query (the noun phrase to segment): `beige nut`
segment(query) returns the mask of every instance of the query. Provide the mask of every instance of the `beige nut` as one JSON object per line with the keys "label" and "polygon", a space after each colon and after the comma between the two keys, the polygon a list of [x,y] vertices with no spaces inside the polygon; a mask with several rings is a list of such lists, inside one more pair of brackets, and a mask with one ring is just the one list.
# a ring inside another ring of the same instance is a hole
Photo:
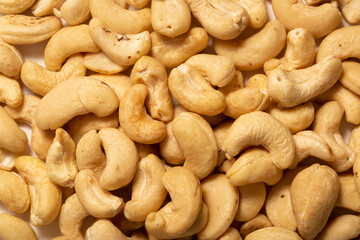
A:
{"label": "beige nut", "polygon": [[223,40],[228,40],[233,39],[240,35],[243,30],[247,27],[249,21],[249,17],[247,12],[240,4],[233,1],[204,0],[203,0],[186,0],[194,17],[195,17],[209,34],[216,38]]}
{"label": "beige nut", "polygon": [[225,160],[225,153],[221,150],[222,148],[223,141],[227,132],[228,129],[230,128],[234,121],[232,120],[226,120],[228,121],[224,121],[213,128],[214,135],[218,146],[219,151],[218,154],[218,160],[216,165],[217,167],[221,165]]}
{"label": "beige nut", "polygon": [[94,224],[87,229],[86,234],[86,239],[89,240],[95,240],[110,239],[129,240],[133,238],[129,238],[120,231],[110,220],[106,219],[98,219]]}
{"label": "beige nut", "polygon": [[325,92],[333,86],[340,77],[342,70],[342,64],[340,59],[333,56],[329,56],[316,64],[308,68],[297,70],[290,70],[290,71],[278,68],[269,73],[267,85],[269,94],[273,99],[276,102],[286,107],[292,107],[305,102]]}
{"label": "beige nut", "polygon": [[212,174],[202,182],[201,187],[205,204],[209,207],[209,215],[207,223],[203,229],[197,234],[198,239],[216,239],[222,235],[230,226],[235,217],[236,212],[238,211],[239,201],[239,194],[238,189],[231,184],[224,174]]}
{"label": "beige nut", "polygon": [[37,17],[22,15],[5,15],[0,18],[0,25],[2,26],[0,30],[0,37],[6,42],[12,44],[31,44],[41,42],[48,39],[52,36],[62,27],[61,22],[58,18],[54,16],[42,17]]}
{"label": "beige nut", "polygon": [[4,240],[23,239],[36,240],[38,239],[35,232],[32,228],[28,223],[21,219],[6,213],[1,213],[0,216],[0,238]]}
{"label": "beige nut", "polygon": [[13,108],[6,106],[4,108],[8,113],[11,117],[17,121],[24,122],[32,126],[31,139],[31,146],[33,151],[38,155],[40,159],[45,159],[49,148],[53,141],[54,135],[55,137],[55,132],[51,130],[40,130],[37,126],[35,122],[35,117],[36,111],[41,99],[39,97],[31,95],[24,95],[23,101],[19,107]]}
{"label": "beige nut", "polygon": [[75,190],[81,204],[88,213],[93,216],[97,218],[110,218],[115,216],[122,210],[124,206],[124,202],[122,198],[117,197],[101,187],[99,181],[95,177],[93,171],[89,169],[85,169],[80,171],[76,176],[75,181]]}
{"label": "beige nut", "polygon": [[267,112],[279,120],[289,129],[292,134],[304,130],[310,126],[313,121],[315,116],[315,112],[313,104],[309,100],[309,102],[304,103],[291,108],[285,108],[280,105],[273,104],[268,107]]}
{"label": "beige nut", "polygon": [[129,220],[138,222],[146,220],[147,215],[151,213],[159,210],[164,201],[167,194],[166,190],[162,184],[162,178],[165,172],[163,165],[160,159],[154,155],[152,153],[146,157],[140,160],[138,168],[136,174],[132,183],[132,196],[130,201],[126,202],[124,209],[124,213],[125,217]]}
{"label": "beige nut", "polygon": [[20,155],[19,153],[15,153],[11,152],[10,151],[3,148],[1,149],[0,150],[0,169],[8,171],[11,171],[15,166],[15,159]]}
{"label": "beige nut", "polygon": [[343,64],[343,69],[341,77],[339,78],[339,82],[344,86],[350,90],[358,95],[360,95],[360,85],[358,81],[358,76],[360,73],[360,64],[355,61],[351,61],[349,60],[347,61],[343,61],[342,66]]}
{"label": "beige nut", "polygon": [[158,238],[166,238],[170,239],[178,237],[191,227],[197,218],[202,206],[202,195],[200,187],[200,183],[196,176],[189,169],[182,167],[173,167],[164,174],[162,180],[162,184],[169,193],[172,200],[157,212],[150,213],[147,217],[145,222],[145,226],[148,232]]}
{"label": "beige nut", "polygon": [[83,223],[84,219],[89,215],[81,204],[78,198],[76,193],[74,193],[74,194],[67,198],[64,204],[62,205],[61,210],[59,216],[59,226],[61,233],[65,236],[70,237],[75,240],[80,240],[84,239],[81,230]]}
{"label": "beige nut", "polygon": [[185,158],[185,162],[183,166],[190,169],[201,180],[210,174],[214,169],[217,163],[218,151],[217,143],[211,126],[202,118],[197,114],[188,112],[184,112],[174,119],[171,125],[171,129],[174,136],[180,147]]}
{"label": "beige nut", "polygon": [[335,171],[331,168],[324,165],[314,164],[313,165],[305,169],[298,173],[292,182],[290,191],[291,201],[297,224],[297,228],[301,236],[305,239],[314,239],[319,232],[323,229],[333,208],[338,195],[340,186],[338,177]]}
{"label": "beige nut", "polygon": [[[233,78],[226,86],[219,88],[219,91],[223,93],[225,95],[230,94],[228,93],[234,92],[245,87],[245,82],[243,76],[241,72],[237,70],[235,70],[235,74]],[[249,83],[250,79],[254,77],[252,77],[248,80],[248,84]],[[267,77],[264,74],[265,78]],[[266,83],[265,86],[266,88]]]}
{"label": "beige nut", "polygon": [[66,0],[61,6],[60,10],[54,9],[54,14],[60,18],[60,17],[64,19],[69,25],[78,25],[84,22],[91,17],[89,5],[89,0]]}
{"label": "beige nut", "polygon": [[351,174],[343,174],[339,176],[340,190],[336,201],[335,204],[336,207],[340,207],[348,209],[356,212],[360,212],[360,194],[357,192],[355,183],[355,179],[353,175]]}
{"label": "beige nut", "polygon": [[0,1],[0,11],[1,13],[10,14],[20,13],[31,7],[31,5],[36,1],[34,0],[4,0]]}
{"label": "beige nut", "polygon": [[166,125],[162,122],[155,120],[150,116],[146,112],[144,104],[145,99],[148,94],[148,90],[146,86],[142,84],[137,84],[129,88],[122,99],[120,103],[119,112],[119,120],[122,127],[127,136],[129,136],[133,141],[146,144],[152,144],[157,143],[163,140],[166,135]]}
{"label": "beige nut", "polygon": [[65,187],[74,188],[74,180],[78,170],[76,163],[75,154],[75,150],[76,146],[74,142],[66,131],[61,128],[57,128],[55,133],[55,137],[52,144],[49,149],[46,158],[46,166],[48,175],[51,180],[58,185]]}
{"label": "beige nut", "polygon": [[340,24],[341,20],[341,15],[336,3],[326,3],[319,6],[308,6],[300,0],[272,0],[272,7],[274,12],[277,19],[285,25],[286,29],[291,30],[297,28],[302,28],[306,29],[312,33],[315,38],[320,38],[327,35],[331,32]]}
{"label": "beige nut", "polygon": [[0,73],[0,102],[4,103],[9,106],[15,108],[22,104],[23,99],[23,95],[20,84],[17,80],[10,78]]}
{"label": "beige nut", "polygon": [[239,232],[236,228],[230,227],[217,239],[220,240],[242,240],[242,238]]}
{"label": "beige nut", "polygon": [[190,10],[185,0],[152,0],[151,3],[151,22],[153,27],[155,31],[165,36],[172,38],[180,35],[185,33],[189,30],[191,23],[191,15]]}
{"label": "beige nut", "polygon": [[167,37],[160,34],[155,31],[151,33],[151,45],[150,56],[154,57],[159,61],[167,68],[173,68],[179,65],[184,62],[189,58],[205,49],[207,46],[209,41],[209,37],[206,31],[202,28],[194,27],[184,34],[178,36],[174,38]]}
{"label": "beige nut", "polygon": [[24,84],[33,92],[42,96],[46,95],[46,94],[58,84],[69,79],[74,76],[85,76],[86,71],[86,67],[84,65],[84,57],[80,54],[76,54],[69,57],[69,58],[62,67],[60,71],[56,72],[47,70],[47,69],[36,62],[32,61],[26,61],[21,69],[21,78]]}
{"label": "beige nut", "polygon": [[266,7],[265,0],[231,0],[233,1],[240,4],[247,12],[249,16],[249,23],[247,24],[253,28],[259,28],[261,27],[267,22],[268,18],[267,8]]}
{"label": "beige nut", "polygon": [[295,145],[290,131],[279,121],[267,113],[257,111],[240,116],[233,124],[228,131],[224,139],[222,150],[227,154],[227,158],[231,158],[236,155],[248,146],[257,145],[262,145],[270,152],[272,160],[277,167],[281,169],[286,169],[293,163],[295,155]]}
{"label": "beige nut", "polygon": [[360,158],[359,149],[358,147],[360,143],[360,130],[359,132],[360,127],[358,126],[356,126],[351,133],[349,141],[349,146],[354,152],[355,150],[356,155],[353,166],[353,170],[355,185],[358,193],[360,193],[360,178],[359,180],[360,174]]}
{"label": "beige nut", "polygon": [[262,214],[258,214],[257,216],[250,220],[246,222],[241,226],[240,230],[240,234],[244,237],[245,237],[255,231],[261,229],[273,226],[267,217],[268,216],[266,216]]}
{"label": "beige nut", "polygon": [[327,224],[327,225],[323,230],[317,237],[317,239],[322,240],[342,240],[355,238],[359,236],[360,232],[360,217],[355,215],[345,214],[347,215],[342,215],[335,218]]}
{"label": "beige nut", "polygon": [[0,53],[1,57],[0,66],[0,73],[12,78],[18,78],[20,74],[21,68],[23,64],[24,63],[22,54],[13,46],[2,41],[0,41]]}
{"label": "beige nut", "polygon": [[[112,30],[120,34],[134,34],[139,33],[145,31],[150,31],[152,27],[151,26],[151,12],[149,8],[145,8],[137,11],[132,11],[125,9],[125,6],[120,6],[116,0],[107,0],[101,1],[93,0],[89,0],[89,5],[92,17],[94,18],[98,18],[108,27]],[[119,19],[122,19],[123,23],[119,24]]]}
{"label": "beige nut", "polygon": [[62,201],[61,194],[61,188],[51,181],[47,174],[46,165],[44,162],[36,158],[29,156],[21,156],[16,159],[15,164],[16,169],[18,170],[25,180],[28,185],[29,189],[31,205],[30,214],[30,220],[33,226],[37,226],[42,225],[46,225],[50,223],[55,220],[60,210]]}
{"label": "beige nut", "polygon": [[61,7],[64,2],[64,0],[39,0],[35,2],[36,3],[32,6],[31,10],[34,16],[39,17],[41,17],[54,14],[53,13],[53,9],[56,9]]}
{"label": "beige nut", "polygon": [[250,148],[240,155],[240,156],[234,163],[226,173],[227,177],[234,186],[241,186],[259,182],[264,182],[268,185],[273,185],[280,181],[283,174],[281,170],[275,166],[272,160],[270,153],[266,150],[262,148]]}
{"label": "beige nut", "polygon": [[73,77],[59,84],[43,97],[39,103],[35,118],[36,118],[36,125],[41,129],[55,129],[62,126],[75,116],[86,114],[90,112],[99,117],[104,117],[109,115],[117,109],[119,105],[119,101],[113,90],[106,84],[96,79],[85,77]]}
{"label": "beige nut", "polygon": [[270,59],[276,57],[284,46],[286,38],[286,33],[284,25],[276,20],[274,20],[267,23],[262,30],[248,38],[243,40],[237,39],[226,41],[214,39],[213,44],[215,52],[219,55],[226,56],[230,58],[234,61],[236,68],[240,70],[255,70],[263,66],[264,63]]}
{"label": "beige nut", "polygon": [[300,240],[302,239],[297,233],[284,228],[278,227],[269,227],[257,230],[246,236],[244,240],[255,240],[259,239],[276,240]]}
{"label": "beige nut", "polygon": [[132,85],[139,84],[145,84],[149,91],[148,95],[145,101],[145,104],[152,118],[157,119],[164,122],[168,122],[172,120],[173,116],[173,105],[170,93],[168,86],[168,80],[166,70],[164,66],[157,60],[149,56],[143,56],[136,62],[131,72],[130,78]]}
{"label": "beige nut", "polygon": [[349,23],[354,24],[358,23],[360,20],[360,16],[359,12],[360,8],[360,1],[358,0],[338,0],[342,14]]}
{"label": "beige nut", "polygon": [[111,75],[101,74],[92,74],[94,75],[90,75],[90,77],[101,80],[102,81],[107,84],[113,89],[117,96],[119,100],[120,102],[121,100],[121,99],[125,94],[125,93],[131,86],[131,81],[129,76],[124,74],[115,74]]}
{"label": "beige nut", "polygon": [[77,53],[84,52],[99,52],[100,50],[91,37],[90,30],[88,25],[83,24],[83,25],[68,27],[63,28],[54,34],[46,45],[44,53],[44,61],[47,69],[51,71],[59,71],[61,68],[63,63],[68,57]]}
{"label": "beige nut", "polygon": [[127,68],[127,66],[123,66],[116,63],[103,52],[101,50],[100,52],[94,53],[87,53],[84,58],[84,61],[85,67],[95,72],[108,75],[109,74],[113,74],[125,71]]}

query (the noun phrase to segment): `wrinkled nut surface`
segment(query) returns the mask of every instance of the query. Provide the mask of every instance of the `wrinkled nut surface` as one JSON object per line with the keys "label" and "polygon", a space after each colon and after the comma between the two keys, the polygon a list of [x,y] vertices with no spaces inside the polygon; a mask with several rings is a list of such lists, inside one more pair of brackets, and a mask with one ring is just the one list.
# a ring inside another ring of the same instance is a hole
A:
{"label": "wrinkled nut surface", "polygon": [[257,111],[240,116],[233,124],[228,131],[224,139],[222,150],[231,158],[236,155],[249,146],[256,145],[263,145],[270,153],[272,160],[277,167],[281,169],[286,169],[293,163],[295,155],[295,145],[290,131],[279,121],[267,113]]}
{"label": "wrinkled nut surface", "polygon": [[1,1],[0,2],[0,11],[1,13],[10,14],[20,13],[25,11],[26,9],[30,8],[35,1],[36,0],[3,0]]}
{"label": "wrinkled nut surface", "polygon": [[329,216],[333,208],[338,195],[340,186],[338,177],[335,171],[331,168],[324,165],[314,164],[313,165],[299,172],[294,179],[291,185],[290,193],[292,206],[297,223],[297,228],[301,236],[305,239],[314,239],[321,231],[325,226]]}
{"label": "wrinkled nut surface", "polygon": [[28,185],[29,189],[31,205],[30,212],[30,219],[31,223],[35,226],[44,225],[48,224],[55,220],[59,212],[61,207],[62,195],[61,188],[50,180],[48,176],[46,168],[46,164],[42,161],[36,158],[29,156],[21,156],[16,159],[15,164],[16,169],[18,170],[25,180]]}
{"label": "wrinkled nut surface", "polygon": [[266,227],[268,228],[264,228],[257,230],[246,236],[244,240],[256,240],[260,239],[275,240],[301,240],[302,238],[296,233],[287,229],[279,227]]}
{"label": "wrinkled nut surface", "polygon": [[0,102],[4,103],[11,107],[17,107],[22,103],[23,99],[23,95],[20,84],[17,80],[10,78],[0,73]]}
{"label": "wrinkled nut surface", "polygon": [[262,214],[258,214],[257,216],[243,224],[240,229],[240,234],[244,237],[257,230],[268,227],[272,227],[273,226],[269,220],[266,216]]}
{"label": "wrinkled nut surface", "polygon": [[24,63],[22,54],[13,46],[5,42],[1,41],[0,42],[0,53],[1,57],[0,66],[0,73],[12,78],[18,78],[19,75],[23,64]]}
{"label": "wrinkled nut surface", "polygon": [[326,227],[323,230],[317,237],[317,239],[322,240],[331,240],[350,239],[358,237],[360,233],[360,217],[358,216],[348,214],[346,215],[342,215],[337,217],[328,223]]}
{"label": "wrinkled nut surface", "polygon": [[23,239],[36,240],[38,239],[36,235],[34,230],[32,228],[28,223],[21,219],[6,213],[0,213],[0,238],[4,240]]}
{"label": "wrinkled nut surface", "polygon": [[101,50],[100,52],[94,53],[87,53],[84,58],[84,64],[86,68],[98,73],[103,74],[113,74],[125,71],[127,68],[127,66],[123,66],[116,63],[103,52]]}

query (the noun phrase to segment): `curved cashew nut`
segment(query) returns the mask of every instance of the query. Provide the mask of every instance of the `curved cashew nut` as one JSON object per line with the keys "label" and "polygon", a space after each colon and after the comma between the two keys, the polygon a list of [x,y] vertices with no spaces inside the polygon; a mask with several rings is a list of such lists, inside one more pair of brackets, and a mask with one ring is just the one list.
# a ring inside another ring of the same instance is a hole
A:
{"label": "curved cashew nut", "polygon": [[356,212],[360,212],[360,195],[357,191],[355,182],[356,178],[351,174],[341,174],[343,175],[339,175],[339,179],[340,187],[339,193],[337,199],[335,203],[335,207],[340,207],[348,209]]}
{"label": "curved cashew nut", "polygon": [[257,216],[250,220],[246,222],[241,226],[240,230],[240,234],[245,237],[251,233],[257,230],[273,226],[269,220],[266,215],[260,214],[257,215]]}
{"label": "curved cashew nut", "polygon": [[123,66],[116,63],[103,52],[101,50],[100,52],[94,53],[87,53],[84,58],[84,65],[89,69],[95,72],[106,75],[113,74],[125,71],[127,68],[127,66]]}
{"label": "curved cashew nut", "polygon": [[164,174],[162,180],[163,185],[169,193],[172,200],[157,212],[150,213],[147,217],[145,222],[145,226],[148,232],[158,238],[175,238],[190,228],[196,220],[201,208],[202,202],[202,195],[200,187],[200,182],[192,171],[183,167],[173,167]]}
{"label": "curved cashew nut", "polygon": [[0,54],[2,58],[0,62],[0,73],[12,78],[18,78],[20,74],[21,68],[24,63],[22,54],[13,46],[2,41],[0,41]]}
{"label": "curved cashew nut", "polygon": [[12,44],[31,44],[41,42],[48,39],[56,33],[62,26],[60,19],[54,16],[42,17],[35,17],[23,15],[5,15],[0,18],[0,25],[2,26],[0,30],[0,37],[6,42]]}
{"label": "curved cashew nut", "polygon": [[173,38],[182,34],[186,33],[189,29],[191,25],[191,13],[189,8],[185,0],[152,0],[151,3],[151,22],[153,27],[155,31],[163,35],[168,37]]}
{"label": "curved cashew nut", "polygon": [[220,240],[242,240],[242,238],[239,232],[236,228],[230,227],[217,239]]}
{"label": "curved cashew nut", "polygon": [[36,124],[40,129],[55,129],[60,127],[77,115],[83,115],[90,112],[99,117],[104,117],[109,115],[117,109],[119,105],[119,101],[113,90],[106,84],[96,79],[85,77],[74,77],[59,84],[41,99],[35,116]]}
{"label": "curved cashew nut", "polygon": [[55,15],[60,18],[60,17],[64,19],[69,25],[78,25],[84,22],[88,19],[90,18],[91,14],[90,15],[89,1],[87,0],[66,0],[61,6],[60,10],[54,9],[54,15]]}
{"label": "curved cashew nut", "polygon": [[124,206],[124,202],[122,198],[117,197],[101,187],[99,181],[95,177],[93,171],[89,169],[85,169],[80,171],[76,176],[74,183],[75,183],[75,190],[81,204],[84,208],[86,212],[95,217],[100,218],[110,218],[115,216],[122,210]]}
{"label": "curved cashew nut", "polygon": [[0,73],[0,102],[2,102],[6,104],[11,107],[17,107],[22,103],[23,99],[23,95],[20,84],[17,80],[10,78]]}
{"label": "curved cashew nut", "polygon": [[168,82],[166,70],[164,66],[160,62],[154,58],[147,56],[143,56],[137,61],[132,70],[130,77],[132,85],[139,84],[145,84],[149,91],[148,96],[145,101],[145,104],[152,118],[165,122],[172,120],[173,116],[173,106],[170,92],[168,86]]}
{"label": "curved cashew nut", "polygon": [[48,224],[55,220],[60,210],[62,201],[62,193],[60,187],[53,183],[48,176],[46,168],[46,164],[42,161],[36,158],[29,156],[21,156],[16,159],[15,164],[16,169],[18,170],[28,184],[30,196],[31,204],[30,218],[32,225],[36,226]]}
{"label": "curved cashew nut", "polygon": [[285,228],[277,227],[268,227],[261,229],[257,230],[246,236],[244,240],[255,240],[259,239],[276,240],[301,240],[302,238],[295,232],[289,230]]}
{"label": "curved cashew nut", "polygon": [[132,186],[132,196],[130,201],[126,202],[124,209],[124,214],[127,219],[131,221],[142,221],[146,220],[147,215],[160,209],[161,206],[167,194],[166,190],[163,186],[161,181],[165,171],[163,164],[159,158],[152,154],[151,154],[146,157],[140,160],[138,169],[133,181]]}
{"label": "curved cashew nut", "polygon": [[59,226],[61,233],[65,236],[73,238],[71,239],[79,240],[84,239],[81,230],[83,223],[84,219],[89,215],[81,204],[78,198],[76,193],[66,199],[65,203],[62,205],[61,210],[59,216]]}
{"label": "curved cashew nut", "polygon": [[219,55],[226,56],[230,58],[234,61],[236,68],[240,70],[255,70],[263,66],[264,63],[270,59],[278,55],[284,46],[286,38],[286,32],[285,28],[281,22],[274,20],[269,22],[264,26],[262,30],[250,37],[244,40],[237,39],[226,41],[214,39],[213,44],[215,52]]}
{"label": "curved cashew nut", "polygon": [[34,16],[38,17],[42,17],[48,15],[52,15],[53,13],[53,9],[56,9],[63,5],[64,1],[65,0],[39,0],[32,6],[31,10]]}
{"label": "curved cashew nut", "polygon": [[323,230],[317,237],[317,239],[322,240],[348,239],[350,239],[358,237],[360,233],[360,217],[355,215],[345,214],[347,215],[342,215],[337,217],[327,224],[327,225]]}
{"label": "curved cashew nut", "polygon": [[163,140],[166,135],[166,125],[162,122],[152,119],[146,112],[144,104],[145,99],[148,94],[148,90],[146,86],[142,84],[137,84],[129,88],[122,99],[120,104],[119,111],[119,120],[122,127],[127,136],[129,136],[132,140],[140,143],[151,144],[157,143]]}
{"label": "curved cashew nut", "polygon": [[179,65],[184,62],[192,56],[200,52],[206,48],[209,41],[209,37],[206,31],[203,28],[195,27],[183,34],[173,38],[164,36],[159,33],[155,32],[155,31],[151,33],[151,48],[150,55],[155,58],[159,61],[167,68],[173,68]]}
{"label": "curved cashew nut", "polygon": [[31,7],[35,1],[36,0],[13,0],[9,1],[7,0],[4,0],[0,1],[0,11],[1,13],[10,14],[20,13]]}
{"label": "curved cashew nut", "polygon": [[63,63],[68,57],[77,53],[84,52],[99,52],[100,50],[93,40],[90,33],[90,29],[88,25],[83,24],[83,25],[62,28],[53,35],[47,44],[45,48],[44,55],[44,61],[47,69],[51,71],[59,71],[61,68]]}
{"label": "curved cashew nut", "polygon": [[261,27],[267,22],[268,18],[267,8],[266,7],[265,0],[231,0],[234,1],[240,4],[247,12],[249,16],[249,23],[247,24],[253,28],[259,28]]}
{"label": "curved cashew nut", "polygon": [[319,6],[309,6],[305,4],[300,0],[272,0],[272,7],[274,12],[277,19],[285,25],[286,29],[291,30],[297,28],[302,28],[306,29],[312,33],[315,38],[320,38],[327,35],[331,32],[340,24],[341,20],[341,14],[337,6],[337,2],[330,3],[326,3]]}
{"label": "curved cashew nut", "polygon": [[38,239],[35,232],[29,224],[23,220],[19,218],[6,213],[0,213],[0,238],[4,240],[21,239],[36,240]]}
{"label": "curved cashew nut", "polygon": [[297,223],[297,228],[301,236],[306,239],[314,239],[321,231],[324,227],[333,208],[338,195],[340,186],[338,177],[335,171],[331,168],[327,166],[318,164],[314,164],[298,173],[292,182],[290,191],[291,203]]}
{"label": "curved cashew nut", "polygon": [[222,150],[227,154],[227,158],[231,158],[247,147],[254,145],[262,145],[270,152],[272,160],[277,167],[281,169],[286,169],[293,163],[295,155],[295,145],[290,131],[279,121],[269,114],[262,112],[252,112],[241,116],[235,121],[228,131],[223,142]]}
{"label": "curved cashew nut", "polygon": [[241,186],[250,184],[258,182],[264,182],[268,185],[273,185],[280,181],[283,175],[282,170],[278,169],[274,164],[271,157],[270,153],[266,150],[262,148],[251,148],[246,151],[240,155],[240,156],[234,163],[226,173],[227,178],[229,178],[231,184],[235,186]]}
{"label": "curved cashew nut", "polygon": [[360,1],[358,0],[338,0],[342,14],[349,23],[354,24],[358,23],[360,20],[360,16],[359,12],[360,8]]}
{"label": "curved cashew nut", "polygon": [[[125,9],[125,6],[120,6],[116,0],[105,0],[101,1],[95,0],[89,0],[89,5],[92,17],[94,18],[98,18],[108,27],[112,30],[120,34],[134,34],[139,33],[145,31],[150,31],[152,27],[151,26],[151,12],[149,8],[145,8],[137,11],[132,11]],[[119,19],[122,19],[123,23],[119,24]]]}
{"label": "curved cashew nut", "polygon": [[299,70],[291,70],[289,71],[278,68],[271,71],[268,77],[268,93],[274,100],[276,102],[286,107],[292,107],[305,102],[323,93],[332,87],[340,77],[342,70],[342,64],[340,59],[334,56],[330,56],[322,61],[310,67]]}
{"label": "curved cashew nut", "polygon": [[209,34],[216,38],[223,40],[228,40],[233,39],[240,35],[243,30],[247,27],[249,21],[249,17],[245,9],[238,3],[231,1],[205,0],[186,0],[194,17],[195,17]]}

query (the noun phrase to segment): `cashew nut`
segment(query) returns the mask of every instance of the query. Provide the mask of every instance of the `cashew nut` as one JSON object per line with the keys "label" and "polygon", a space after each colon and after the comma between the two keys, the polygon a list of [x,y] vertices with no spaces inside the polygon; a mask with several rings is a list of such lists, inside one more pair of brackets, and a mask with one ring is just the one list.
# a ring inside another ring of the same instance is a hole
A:
{"label": "cashew nut", "polygon": [[246,236],[244,240],[256,240],[260,239],[275,240],[301,240],[302,238],[295,232],[289,230],[285,228],[277,227],[266,227],[268,228],[264,228],[257,230]]}
{"label": "cashew nut", "polygon": [[87,68],[95,72],[97,72],[103,74],[113,74],[125,71],[127,68],[127,66],[122,66],[116,63],[105,54],[104,52],[100,51],[101,52],[93,53],[87,53],[84,58],[84,63],[86,67]]}
{"label": "cashew nut", "polygon": [[230,227],[217,239],[220,240],[242,240],[242,238],[239,232],[236,228]]}
{"label": "cashew nut", "polygon": [[20,84],[17,80],[10,78],[0,73],[0,102],[2,102],[6,104],[11,107],[17,107],[22,103],[23,99],[23,95]]}
{"label": "cashew nut", "polygon": [[360,16],[359,12],[360,8],[360,1],[358,0],[338,0],[342,14],[349,23],[354,24],[358,23],[360,20]]}
{"label": "cashew nut", "polygon": [[15,159],[21,154],[17,153],[14,153],[7,150],[3,148],[1,149],[0,150],[0,169],[8,171],[11,171],[15,166]]}
{"label": "cashew nut", "polygon": [[0,54],[2,57],[0,63],[0,73],[12,78],[18,78],[20,74],[21,68],[23,64],[24,63],[22,54],[13,46],[2,41],[0,41]]}
{"label": "cashew nut", "polygon": [[1,13],[10,14],[20,13],[25,11],[26,9],[30,8],[35,1],[36,0],[3,0],[1,1],[0,2],[0,11]]}
{"label": "cashew nut", "polygon": [[268,216],[266,216],[262,214],[258,214],[257,216],[250,220],[246,222],[241,226],[240,230],[240,234],[244,237],[257,230],[273,226],[267,217]]}
{"label": "cashew nut", "polygon": [[360,143],[360,130],[359,132],[360,127],[358,126],[356,126],[353,130],[350,136],[349,142],[349,146],[354,152],[355,150],[356,155],[353,166],[353,170],[355,185],[358,192],[359,194],[360,192],[360,183],[359,179],[360,173],[360,156],[359,152],[358,147]]}
{"label": "cashew nut", "polygon": [[232,1],[240,4],[247,12],[249,16],[249,23],[247,24],[253,28],[259,28],[261,27],[267,22],[268,16],[265,0],[232,0]]}
{"label": "cashew nut", "polygon": [[128,4],[135,7],[140,9],[146,6],[150,1],[151,0],[125,0],[127,4]]}
{"label": "cashew nut", "polygon": [[52,15],[53,11],[53,9],[56,9],[63,5],[64,1],[65,0],[39,0],[32,6],[31,10],[34,16],[38,17],[42,17],[48,15]]}
{"label": "cashew nut", "polygon": [[63,18],[69,25],[77,25],[82,23],[91,17],[89,5],[89,0],[66,0],[61,6],[60,10],[54,9],[54,14],[59,17]]}
{"label": "cashew nut", "polygon": [[317,237],[317,239],[322,240],[339,240],[352,239],[358,237],[360,233],[360,217],[358,216],[348,214],[346,215],[342,215],[337,217],[328,223],[326,227],[323,230]]}
{"label": "cashew nut", "polygon": [[355,179],[353,175],[349,174],[348,174],[339,175],[340,190],[336,201],[335,204],[336,207],[340,207],[344,208],[349,209],[356,212],[360,212],[360,194],[357,192],[355,183]]}
{"label": "cashew nut", "polygon": [[121,99],[125,94],[125,93],[131,86],[131,82],[130,77],[124,74],[115,74],[111,75],[99,74],[92,74],[94,75],[90,75],[90,77],[101,80],[102,81],[107,84],[113,89],[117,96],[119,100],[120,102],[121,100]]}
{"label": "cashew nut", "polygon": [[104,219],[98,219],[92,226],[87,229],[86,234],[86,239],[89,240],[96,240],[111,239],[126,240],[130,240],[133,238],[129,238],[120,231],[110,220]]}
{"label": "cashew nut", "polygon": [[342,74],[339,80],[340,83],[341,81],[341,84],[350,90],[358,95],[360,95],[360,85],[358,82],[358,76],[360,73],[360,64],[355,61],[345,61],[341,64],[343,65],[343,69]]}
{"label": "cashew nut", "polygon": [[19,218],[6,213],[0,213],[0,238],[4,240],[23,239],[33,240],[37,240],[38,239],[35,233],[35,232],[29,224],[23,220]]}

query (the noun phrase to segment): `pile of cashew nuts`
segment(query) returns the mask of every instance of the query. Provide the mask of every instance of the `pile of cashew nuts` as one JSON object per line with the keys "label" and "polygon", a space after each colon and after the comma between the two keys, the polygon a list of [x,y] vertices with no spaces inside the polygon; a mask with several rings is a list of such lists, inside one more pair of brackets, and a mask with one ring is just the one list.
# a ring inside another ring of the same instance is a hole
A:
{"label": "pile of cashew nuts", "polygon": [[[230,240],[345,240],[359,237],[360,230],[360,24],[360,0],[271,0],[215,0],[0,0],[0,164],[0,202],[12,214],[0,213],[0,240],[38,239],[33,227],[41,227],[57,221],[61,235],[55,240],[163,240],[167,239]],[[44,42],[45,50],[38,55],[43,57],[45,65],[25,59],[17,46]],[[345,121],[352,131],[349,140],[345,140],[340,131]],[[28,142],[27,134],[18,126],[25,123],[31,127],[31,137]],[[29,222],[18,216],[29,211]],[[277,19],[267,21],[271,10]],[[342,27],[340,21],[347,21],[350,26]]]}

